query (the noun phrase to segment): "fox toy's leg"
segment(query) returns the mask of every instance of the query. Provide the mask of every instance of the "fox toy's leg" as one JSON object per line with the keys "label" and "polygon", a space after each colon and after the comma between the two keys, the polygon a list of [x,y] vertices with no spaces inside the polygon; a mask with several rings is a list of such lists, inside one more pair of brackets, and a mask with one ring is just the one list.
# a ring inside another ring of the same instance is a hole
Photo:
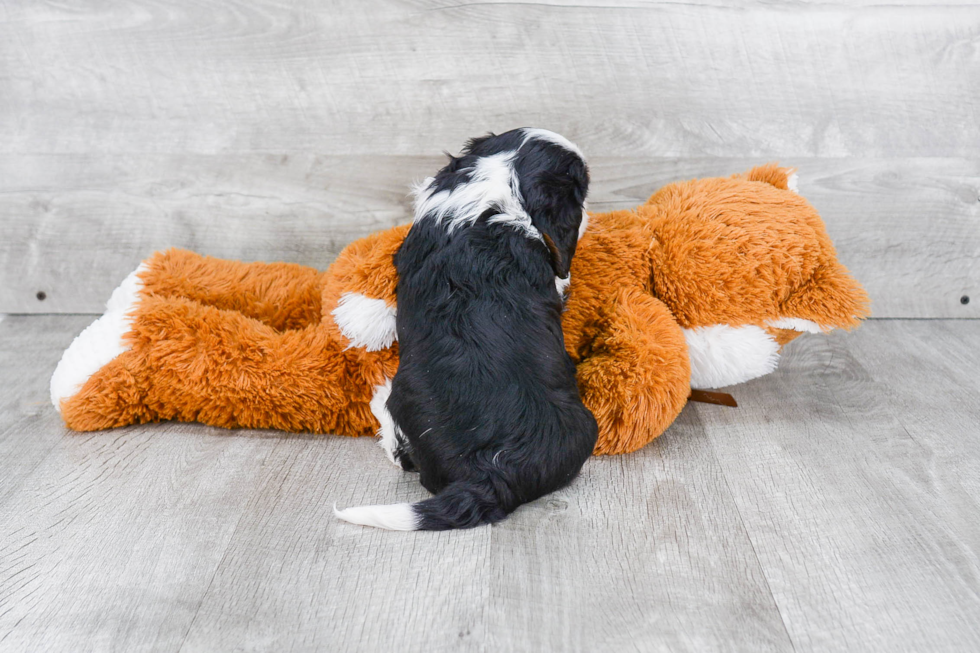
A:
{"label": "fox toy's leg", "polygon": [[133,316],[141,311],[142,301],[145,297],[176,298],[190,297],[221,306],[244,309],[259,318],[264,317],[272,328],[317,324],[320,316],[320,302],[315,271],[288,265],[245,264],[202,257],[190,252],[173,249],[156,254],[142,263],[112,294],[105,313],[78,336],[64,353],[52,377],[50,386],[52,403],[59,409],[64,399],[74,396],[90,377],[131,347],[124,337],[130,330]]}
{"label": "fox toy's leg", "polygon": [[145,261],[140,275],[145,293],[169,297],[182,297],[224,310],[238,311],[244,315],[261,321],[278,330],[303,328],[319,321],[321,313],[321,273],[315,269],[287,263],[246,263],[203,256],[189,251],[173,248],[155,254]]}
{"label": "fox toy's leg", "polygon": [[396,340],[396,299],[397,273],[393,258],[411,225],[403,225],[367,236],[348,245],[324,275],[323,293],[324,323],[333,322],[352,347],[363,348],[370,352],[386,349]]}
{"label": "fox toy's leg", "polygon": [[225,311],[190,300],[147,295],[140,299],[123,339],[126,349],[91,375],[78,390],[56,403],[68,426],[76,430],[94,430],[162,419],[194,421],[221,427],[275,428],[289,431],[362,435],[372,434],[378,426],[369,409],[373,388],[395,373],[394,352],[368,353],[348,349],[317,326],[281,332],[235,311]]}
{"label": "fox toy's leg", "polygon": [[50,380],[50,396],[55,408],[61,412],[63,402],[77,394],[91,377],[127,351],[130,347],[124,338],[130,329],[133,316],[141,302],[142,280],[139,275],[147,269],[144,262],[124,280],[113,292],[106,306],[106,312],[77,336],[63,354]]}
{"label": "fox toy's leg", "polygon": [[684,335],[665,305],[638,289],[620,290],[600,311],[595,326],[597,333],[584,361],[578,365],[577,378],[584,403],[593,413],[599,425],[599,438],[595,454],[617,454],[637,450],[662,433],[676,417],[685,404],[690,391],[690,371]]}
{"label": "fox toy's leg", "polygon": [[[92,430],[158,419],[192,419],[222,426],[253,426],[357,435],[370,433],[379,426],[370,409],[371,398],[397,368],[397,346],[393,346],[394,287],[397,280],[392,258],[408,226],[378,233],[351,245],[326,274],[291,264],[244,263],[215,259],[175,249],[155,254],[134,271],[113,294],[105,314],[81,333],[65,352],[51,380],[51,399],[71,429]],[[196,374],[203,369],[211,380],[204,385]],[[176,354],[194,352],[193,361]],[[229,385],[227,377],[238,379],[239,386]]]}

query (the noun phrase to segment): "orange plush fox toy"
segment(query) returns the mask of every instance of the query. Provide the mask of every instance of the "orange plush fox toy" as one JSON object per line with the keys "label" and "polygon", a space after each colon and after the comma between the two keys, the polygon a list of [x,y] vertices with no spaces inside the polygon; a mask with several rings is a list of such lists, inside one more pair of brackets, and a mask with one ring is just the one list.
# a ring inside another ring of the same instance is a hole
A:
{"label": "orange plush fox toy", "polygon": [[[692,388],[722,387],[763,375],[775,369],[781,346],[801,333],[853,327],[867,314],[868,297],[839,262],[817,211],[791,188],[790,171],[770,164],[730,178],[711,178],[667,185],[637,208],[592,215],[574,259],[563,324],[567,349],[576,363],[581,395],[600,425],[597,455],[635,451],[666,430],[685,404]],[[372,235],[349,245],[325,273],[291,264],[244,263],[213,259],[177,249],[159,253],[146,260],[113,292],[105,314],[79,335],[65,353],[51,380],[51,399],[69,427],[83,432],[169,418],[226,427],[264,428],[358,436],[376,433],[398,360],[395,326],[397,278],[392,259],[409,227],[405,225]]]}

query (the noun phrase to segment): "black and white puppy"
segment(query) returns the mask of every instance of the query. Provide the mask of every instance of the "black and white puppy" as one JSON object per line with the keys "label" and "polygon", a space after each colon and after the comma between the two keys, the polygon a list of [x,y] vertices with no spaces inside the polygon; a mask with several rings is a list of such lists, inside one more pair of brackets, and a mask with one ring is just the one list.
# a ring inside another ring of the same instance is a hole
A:
{"label": "black and white puppy", "polygon": [[567,281],[580,230],[584,231],[588,170],[580,150],[564,138],[547,130],[521,129],[473,140],[434,177],[426,180],[417,191],[414,223],[394,259],[398,273],[396,326],[401,358],[386,405],[394,437],[394,457],[407,470],[418,470],[422,485],[437,496],[417,503],[357,507],[335,512],[348,522],[396,530],[439,530],[472,527],[499,521],[521,505],[569,484],[590,455],[597,441],[597,423],[578,395],[574,365],[565,350],[561,323],[563,279]]}

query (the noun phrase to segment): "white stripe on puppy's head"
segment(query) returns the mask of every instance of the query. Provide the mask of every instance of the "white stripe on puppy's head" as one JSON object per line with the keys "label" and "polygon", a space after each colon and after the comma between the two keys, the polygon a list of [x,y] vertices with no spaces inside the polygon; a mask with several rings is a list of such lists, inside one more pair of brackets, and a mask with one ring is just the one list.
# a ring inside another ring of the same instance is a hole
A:
{"label": "white stripe on puppy's head", "polygon": [[526,128],[470,140],[459,157],[450,157],[450,162],[435,176],[427,179],[415,188],[415,222],[429,219],[445,224],[449,233],[461,226],[469,226],[485,215],[488,223],[507,225],[519,230],[527,237],[547,243],[557,277],[566,278],[577,241],[584,234],[588,217],[584,209],[588,186],[588,169],[580,149],[561,135],[542,129]]}
{"label": "white stripe on puppy's head", "polygon": [[525,128],[521,130],[524,135],[524,139],[521,143],[522,147],[530,140],[547,141],[559,146],[575,154],[584,161],[585,157],[581,150],[573,143],[563,136],[554,132],[548,130],[537,128]]}
{"label": "white stripe on puppy's head", "polygon": [[[525,232],[527,236],[536,239],[541,238],[523,207],[519,183],[513,165],[517,152],[512,150],[475,158],[470,166],[460,169],[459,173],[469,178],[437,191],[436,177],[429,178],[419,186],[416,192],[414,219],[431,218],[438,222],[446,220],[447,230],[452,231],[460,226],[468,226],[488,210],[495,207],[500,213],[490,221],[508,223]],[[468,156],[455,159],[440,174]]]}

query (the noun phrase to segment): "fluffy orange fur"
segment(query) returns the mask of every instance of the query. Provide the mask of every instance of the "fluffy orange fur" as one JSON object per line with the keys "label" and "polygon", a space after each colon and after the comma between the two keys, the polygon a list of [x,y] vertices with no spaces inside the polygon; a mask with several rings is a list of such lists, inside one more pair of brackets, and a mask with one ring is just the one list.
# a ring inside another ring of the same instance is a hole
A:
{"label": "fluffy orange fur", "polygon": [[[782,345],[799,334],[765,324],[784,315],[810,320],[825,328],[852,327],[867,314],[867,295],[840,264],[817,212],[801,197],[787,189],[787,169],[769,164],[730,178],[703,179],[667,185],[636,209],[593,215],[573,261],[571,286],[563,324],[567,348],[576,363],[581,394],[599,423],[598,455],[636,451],[665,430],[686,403],[690,388],[690,368],[683,328],[721,324],[762,326]],[[373,434],[379,426],[368,407],[375,387],[394,375],[398,363],[397,345],[375,352],[351,346],[330,315],[343,293],[354,292],[395,305],[396,273],[391,259],[408,229],[407,225],[371,235],[348,246],[325,273],[291,264],[244,263],[214,259],[175,249],[153,255],[141,277],[143,286],[127,340],[132,347],[102,368],[60,406],[67,426],[82,432],[162,419],[193,421],[224,427],[274,428],[286,431],[359,435]]]}

